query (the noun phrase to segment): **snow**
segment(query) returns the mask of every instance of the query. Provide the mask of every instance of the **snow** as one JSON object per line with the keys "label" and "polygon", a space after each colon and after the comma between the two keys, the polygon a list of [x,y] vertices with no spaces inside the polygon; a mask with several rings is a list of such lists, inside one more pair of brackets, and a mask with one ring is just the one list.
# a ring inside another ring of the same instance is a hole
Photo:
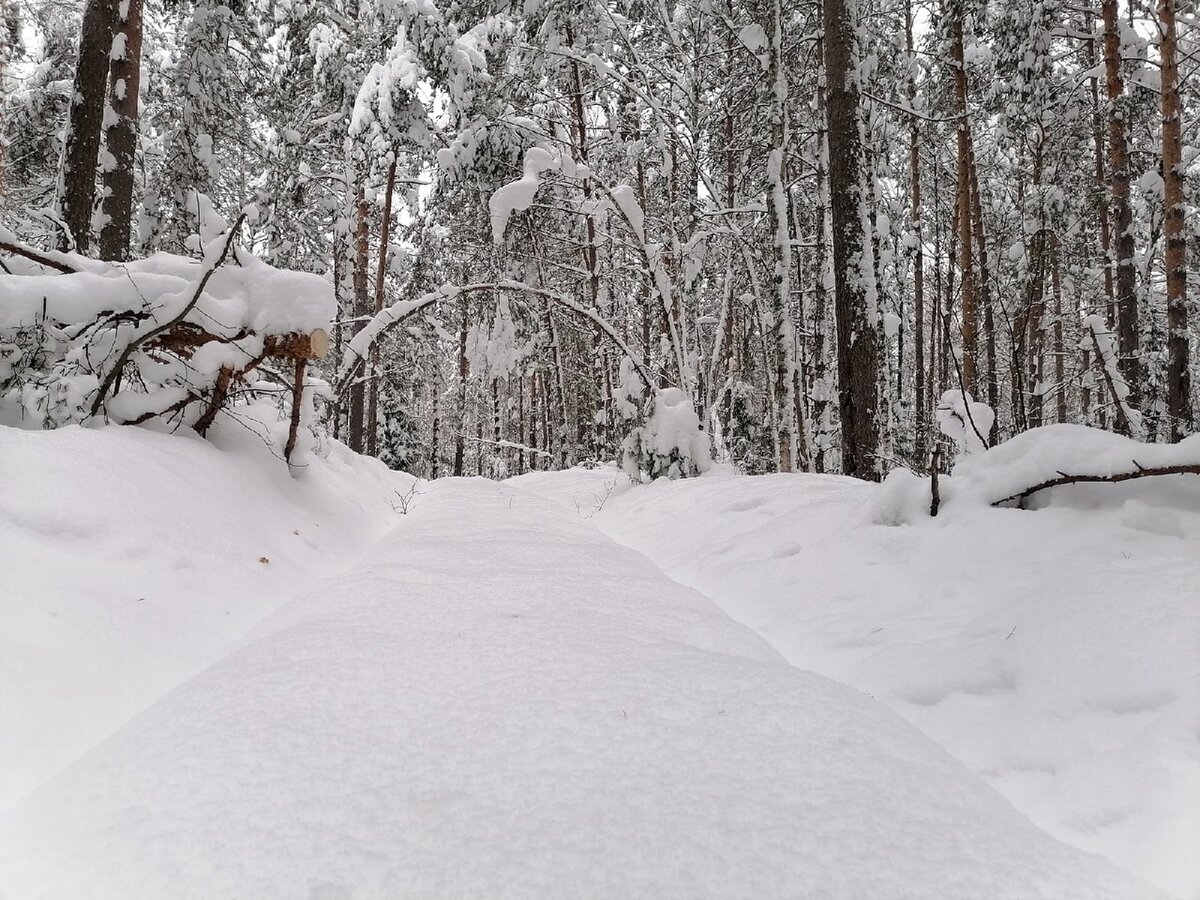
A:
{"label": "snow", "polygon": [[613,188],[610,193],[612,199],[633,231],[638,240],[642,245],[646,242],[644,221],[645,217],[644,212],[637,201],[633,188],[625,183]]}
{"label": "snow", "polygon": [[[57,322],[74,324],[92,321],[105,311],[141,311],[148,297],[156,301],[155,316],[158,323],[168,321],[189,302],[204,268],[197,259],[160,252],[147,258],[126,263],[103,263],[68,254],[57,256],[82,270],[64,274],[0,275],[0,329],[32,326],[45,317]],[[332,285],[323,278],[313,274],[274,268],[246,251],[238,249],[235,260],[230,259],[211,276],[202,298],[186,319],[216,334],[231,336],[246,328],[262,334],[308,333],[318,328],[328,328],[334,312]]]}
{"label": "snow", "polygon": [[509,219],[514,211],[525,211],[532,205],[537,190],[541,183],[540,174],[547,170],[556,170],[561,164],[559,158],[549,150],[541,147],[531,147],[525,151],[523,176],[518,180],[497,188],[488,200],[493,239],[496,244],[502,244]]}
{"label": "snow", "polygon": [[616,468],[418,483],[334,446],[293,479],[253,433],[219,420],[212,441],[121,427],[30,432],[0,427],[0,471],[22,473],[0,497],[0,717],[0,896],[27,898],[388,898],[405,896],[930,898],[1130,900],[1163,896],[1137,875],[1189,898],[1200,884],[1190,853],[1200,803],[1193,587],[1200,572],[1200,485],[1155,491],[1136,483],[1116,498],[1055,492],[1038,512],[949,503],[940,518],[895,528],[871,524],[879,487],[833,476],[734,476],[722,466],[697,479],[635,486]]}
{"label": "snow", "polygon": [[[196,436],[159,434],[135,428],[84,429],[74,425],[51,432],[0,428],[0,582],[0,810],[33,789],[150,703],[218,658],[228,643],[306,584],[347,565],[363,544],[393,522],[390,488],[405,489],[412,479],[390,475],[380,464],[364,465],[340,448],[297,481],[252,432],[218,418],[209,437],[240,452],[225,452]],[[13,896],[0,881],[0,896]]]}
{"label": "snow", "polygon": [[967,454],[977,453],[985,449],[989,433],[995,418],[994,411],[986,404],[974,400],[970,393],[959,390],[947,390],[942,395],[934,414],[940,431],[954,441],[960,452]]}
{"label": "snow", "polygon": [[[1195,438],[1183,445],[1149,447],[1112,435],[1066,425],[1021,436],[960,464],[942,486],[950,495],[937,519],[928,518],[928,480],[898,470],[883,487],[834,476],[792,475],[741,477],[720,466],[699,479],[631,487],[616,469],[525,475],[512,482],[561,502],[610,536],[646,555],[673,579],[696,589],[763,636],[791,662],[857,688],[885,703],[969,767],[1040,827],[1058,839],[1100,855],[1185,900],[1200,896],[1200,652],[1200,477],[1168,476],[1112,485],[1082,485],[1045,491],[1036,511],[988,507],[987,503],[1054,472],[1126,470],[1131,456],[1147,467],[1198,454]],[[914,508],[896,528],[880,523],[879,509],[896,489]]]}
{"label": "snow", "polygon": [[[1069,424],[1055,424],[1024,433],[998,445],[976,459],[965,458],[956,465],[951,480],[955,498],[970,496],[989,504],[1014,495],[1022,490],[1067,475],[1107,475],[1136,471],[1140,468],[1157,468],[1185,465],[1200,465],[1200,435],[1194,435],[1175,444],[1146,444],[1104,430]],[[1192,475],[1162,476],[1172,484],[1187,484],[1193,481],[1200,485],[1200,477]],[[1158,487],[1148,486],[1145,490],[1156,491]]]}
{"label": "snow", "polygon": [[668,475],[673,478],[690,474],[690,470],[706,471],[712,463],[707,434],[701,430],[699,418],[691,398],[679,388],[667,387],[656,391],[647,421],[628,436],[623,445],[624,455],[623,468],[630,477],[642,478],[644,469],[649,469],[648,476]]}

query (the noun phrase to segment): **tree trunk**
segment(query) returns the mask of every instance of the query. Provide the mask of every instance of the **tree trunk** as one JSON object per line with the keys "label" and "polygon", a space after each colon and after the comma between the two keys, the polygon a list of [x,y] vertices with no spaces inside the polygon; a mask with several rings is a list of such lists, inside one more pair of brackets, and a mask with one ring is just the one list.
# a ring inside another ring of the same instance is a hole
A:
{"label": "tree trunk", "polygon": [[1101,0],[1104,25],[1104,49],[1108,100],[1110,188],[1115,229],[1115,246],[1118,367],[1130,390],[1126,404],[1133,408],[1139,407],[1142,384],[1138,324],[1138,305],[1135,286],[1134,247],[1130,201],[1130,181],[1123,80],[1121,70],[1121,48],[1118,17],[1118,0]]}
{"label": "tree trunk", "polygon": [[[986,234],[983,221],[982,202],[973,136],[968,128],[968,161],[971,199],[972,230],[977,251],[978,301],[984,312],[985,357],[987,381],[987,403],[995,412],[999,401],[999,376],[997,367],[995,322]],[[999,427],[999,415],[994,418],[987,440],[990,446],[998,441]]]}
{"label": "tree trunk", "polygon": [[436,479],[439,474],[439,458],[440,448],[439,444],[440,430],[441,396],[442,390],[439,376],[434,382],[432,388],[432,414],[430,460],[430,479]]}
{"label": "tree trunk", "polygon": [[957,143],[958,203],[961,212],[958,218],[958,245],[961,286],[962,384],[963,389],[974,396],[977,392],[978,305],[976,294],[976,275],[973,261],[970,162],[970,136],[967,118],[967,81],[964,56],[963,11],[960,5],[954,14],[952,55],[957,119],[956,128]]}
{"label": "tree trunk", "polygon": [[528,435],[527,442],[531,450],[529,457],[529,469],[536,472],[539,468],[538,439],[538,418],[539,404],[537,375],[534,373],[529,376],[529,402]]}
{"label": "tree trunk", "polygon": [[[917,460],[924,460],[926,446],[927,418],[925,399],[925,327],[924,269],[920,166],[920,120],[913,116],[910,129],[910,218],[913,240],[914,354],[914,374],[915,426],[914,455]],[[910,107],[916,103],[916,81],[912,69],[915,64],[913,29],[912,0],[907,0],[905,8],[905,35],[909,66],[908,96]]]}
{"label": "tree trunk", "polygon": [[[392,197],[395,185],[396,161],[394,151],[387,172],[381,226],[373,311],[377,314],[383,309],[384,291],[392,210]],[[369,353],[369,371],[373,374],[368,386],[366,437],[366,454],[373,457],[378,455],[378,407],[381,375],[379,341],[373,341]]]}
{"label": "tree trunk", "polygon": [[1171,438],[1176,441],[1191,433],[1194,427],[1190,396],[1189,349],[1187,326],[1187,252],[1185,228],[1184,175],[1182,163],[1181,108],[1178,83],[1176,0],[1159,0],[1158,13],[1161,31],[1160,54],[1161,62],[1162,166],[1164,182],[1164,225],[1167,319],[1167,410],[1171,420]]}
{"label": "tree trunk", "polygon": [[467,421],[467,407],[466,400],[469,365],[466,349],[468,333],[467,310],[466,298],[462,298],[459,302],[460,324],[458,340],[458,426],[455,431],[455,439],[453,473],[454,477],[461,477],[464,473],[464,444]]}
{"label": "tree trunk", "polygon": [[[810,327],[813,336],[810,355],[812,373],[810,384],[814,436],[812,451],[813,471],[825,474],[829,465],[827,455],[834,442],[832,424],[829,346],[830,323],[828,308],[833,276],[830,257],[832,239],[829,216],[828,141],[825,83],[821,78],[816,87],[815,123],[817,131],[816,205],[813,216],[815,255],[815,272]],[[818,40],[817,52],[823,57],[823,40]]]}
{"label": "tree trunk", "polygon": [[105,191],[103,207],[106,218],[99,237],[99,251],[102,259],[125,261],[129,259],[140,80],[140,62],[142,46],[142,0],[122,0],[119,10],[125,13],[113,42],[110,93],[111,113],[105,133],[106,148],[110,157],[108,169],[102,174]]}
{"label": "tree trunk", "polygon": [[[355,208],[355,230],[353,276],[354,313],[356,317],[366,316],[368,309],[368,208],[364,187],[360,186],[357,193]],[[350,404],[347,434],[349,449],[361,453],[365,450],[364,429],[364,402],[365,396],[364,379],[375,379],[375,370],[369,367],[350,389]]]}
{"label": "tree trunk", "polygon": [[856,31],[858,22],[856,0],[825,0],[824,15],[831,202],[832,209],[840,407],[842,428],[842,470],[846,474],[875,481],[880,477],[877,455],[879,439],[878,406],[878,362],[874,275],[870,253],[864,180]]}
{"label": "tree trunk", "polygon": [[1062,284],[1061,268],[1062,264],[1062,243],[1056,238],[1054,243],[1051,273],[1051,279],[1054,304],[1053,343],[1056,407],[1056,422],[1063,423],[1067,421],[1067,400],[1065,380],[1065,361]]}
{"label": "tree trunk", "polygon": [[104,105],[110,54],[117,15],[117,0],[88,0],[84,12],[78,58],[68,122],[59,191],[60,214],[70,233],[63,236],[60,249],[86,252],[90,244],[91,221],[96,190],[96,175],[104,113]]}
{"label": "tree trunk", "polygon": [[[787,75],[783,53],[783,17],[781,0],[772,0],[769,21],[771,47],[767,81],[773,91],[771,114],[771,146],[767,161],[767,203],[773,234],[770,258],[773,264],[771,304],[771,340],[775,356],[774,405],[777,415],[775,441],[778,472],[791,472],[797,466],[794,333],[789,307],[791,288],[791,233],[784,174],[788,140],[787,105]],[[857,92],[853,100],[857,106]]]}
{"label": "tree trunk", "polygon": [[[1106,199],[1099,204],[1098,216],[1100,242],[1104,257],[1104,283],[1106,306],[1106,315],[1110,323],[1116,322],[1113,272],[1111,261],[1111,231],[1109,215],[1109,205]],[[1094,76],[1089,79],[1092,105],[1092,126],[1095,163],[1094,168],[1097,190],[1104,193],[1107,184],[1104,153],[1103,119],[1100,108],[1098,78]],[[1086,64],[1088,71],[1095,71],[1096,64],[1095,37],[1086,42]],[[1085,15],[1084,23],[1087,27],[1088,19]]]}

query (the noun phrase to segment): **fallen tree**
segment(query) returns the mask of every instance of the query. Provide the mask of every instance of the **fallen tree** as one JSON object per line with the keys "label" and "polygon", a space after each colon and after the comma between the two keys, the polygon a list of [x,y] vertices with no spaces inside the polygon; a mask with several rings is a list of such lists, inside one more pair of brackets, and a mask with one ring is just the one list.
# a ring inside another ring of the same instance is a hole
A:
{"label": "fallen tree", "polygon": [[331,286],[320,276],[275,269],[237,246],[243,216],[230,226],[210,227],[200,260],[164,253],[126,263],[107,263],[74,254],[44,252],[22,245],[11,233],[0,233],[0,263],[7,257],[0,279],[0,424],[47,428],[96,420],[137,425],[162,417],[205,435],[222,411],[259,393],[249,377],[268,359],[280,360],[292,369],[292,375],[272,375],[290,398],[290,409],[280,400],[280,412],[290,425],[282,455],[290,461],[308,406],[304,392],[324,384],[305,377],[308,361],[323,358],[330,348],[326,328],[334,310]]}

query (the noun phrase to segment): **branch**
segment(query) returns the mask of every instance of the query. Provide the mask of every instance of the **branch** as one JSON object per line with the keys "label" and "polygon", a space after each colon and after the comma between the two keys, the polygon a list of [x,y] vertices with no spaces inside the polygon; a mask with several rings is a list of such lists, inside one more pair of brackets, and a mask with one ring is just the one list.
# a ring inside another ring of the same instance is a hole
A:
{"label": "branch", "polygon": [[1108,358],[1102,350],[1094,324],[1089,323],[1087,327],[1095,350],[1096,361],[1102,373],[1106,387],[1114,403],[1118,429],[1130,435],[1134,434],[1133,425],[1129,418],[1127,408],[1117,389],[1108,364]]}
{"label": "branch", "polygon": [[1015,501],[1021,502],[1026,498],[1045,489],[1079,483],[1116,483],[1146,477],[1181,474],[1191,474],[1200,475],[1200,464],[1185,464],[1156,467],[1143,467],[1133,459],[1135,470],[1106,475],[1070,475],[1059,472],[1059,477],[1042,482],[1010,496],[992,502],[991,506],[998,506],[1005,503]]}
{"label": "branch", "polygon": [[[630,360],[648,389],[653,389],[654,381],[646,364],[636,355],[611,324],[595,310],[585,306],[559,293],[512,280],[497,281],[460,285],[446,284],[412,301],[403,301],[384,308],[351,342],[346,351],[338,377],[337,394],[357,375],[372,344],[394,326],[432,305],[475,292],[494,292],[498,290],[509,290],[526,292],[559,304],[588,319],[598,326]],[[353,345],[364,333],[366,337],[360,346]]]}
{"label": "branch", "polygon": [[197,304],[210,278],[223,263],[238,232],[246,217],[243,212],[229,230],[224,244],[219,255],[203,273],[190,300],[174,318],[139,337],[126,346],[114,367],[110,371],[100,386],[92,406],[91,415],[97,415],[105,400],[109,391],[120,375],[129,359],[140,347],[181,323]]}
{"label": "branch", "polygon": [[41,265],[68,274],[80,271],[75,268],[24,246],[0,240],[0,251],[23,257]]}

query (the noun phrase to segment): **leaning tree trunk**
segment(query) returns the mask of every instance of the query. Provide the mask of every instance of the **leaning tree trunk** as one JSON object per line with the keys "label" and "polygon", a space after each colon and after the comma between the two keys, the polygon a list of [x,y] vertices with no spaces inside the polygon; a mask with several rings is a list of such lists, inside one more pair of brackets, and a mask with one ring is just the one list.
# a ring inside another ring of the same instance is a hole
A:
{"label": "leaning tree trunk", "polygon": [[59,192],[60,215],[71,234],[63,236],[61,248],[86,252],[90,243],[91,220],[96,191],[95,180],[102,128],[109,61],[117,10],[117,0],[88,0],[84,12],[78,60],[68,121]]}
{"label": "leaning tree trunk", "polygon": [[826,0],[824,7],[825,55],[829,157],[838,353],[839,395],[842,429],[842,466],[844,474],[878,481],[878,359],[874,277],[864,181],[858,62],[856,0]]}
{"label": "leaning tree trunk", "polygon": [[102,259],[125,261],[129,259],[140,80],[140,62],[142,46],[142,0],[123,0],[119,8],[124,14],[113,42],[112,53],[110,95],[111,113],[105,133],[106,147],[111,158],[110,168],[103,173],[105,191],[103,209],[106,218],[99,237],[99,251]]}
{"label": "leaning tree trunk", "polygon": [[[364,188],[360,183],[355,203],[355,227],[353,269],[353,292],[355,317],[362,317],[368,313],[368,207]],[[365,395],[363,378],[376,378],[375,370],[369,369],[350,387],[349,419],[347,433],[349,449],[361,453],[365,450],[364,429],[364,407]]]}
{"label": "leaning tree trunk", "polygon": [[1178,441],[1193,430],[1189,377],[1189,351],[1187,327],[1187,283],[1184,190],[1184,175],[1182,163],[1181,108],[1178,83],[1176,0],[1159,0],[1158,11],[1162,36],[1160,45],[1162,129],[1162,168],[1164,180],[1164,222],[1167,316],[1167,407],[1171,422],[1171,438]]}

